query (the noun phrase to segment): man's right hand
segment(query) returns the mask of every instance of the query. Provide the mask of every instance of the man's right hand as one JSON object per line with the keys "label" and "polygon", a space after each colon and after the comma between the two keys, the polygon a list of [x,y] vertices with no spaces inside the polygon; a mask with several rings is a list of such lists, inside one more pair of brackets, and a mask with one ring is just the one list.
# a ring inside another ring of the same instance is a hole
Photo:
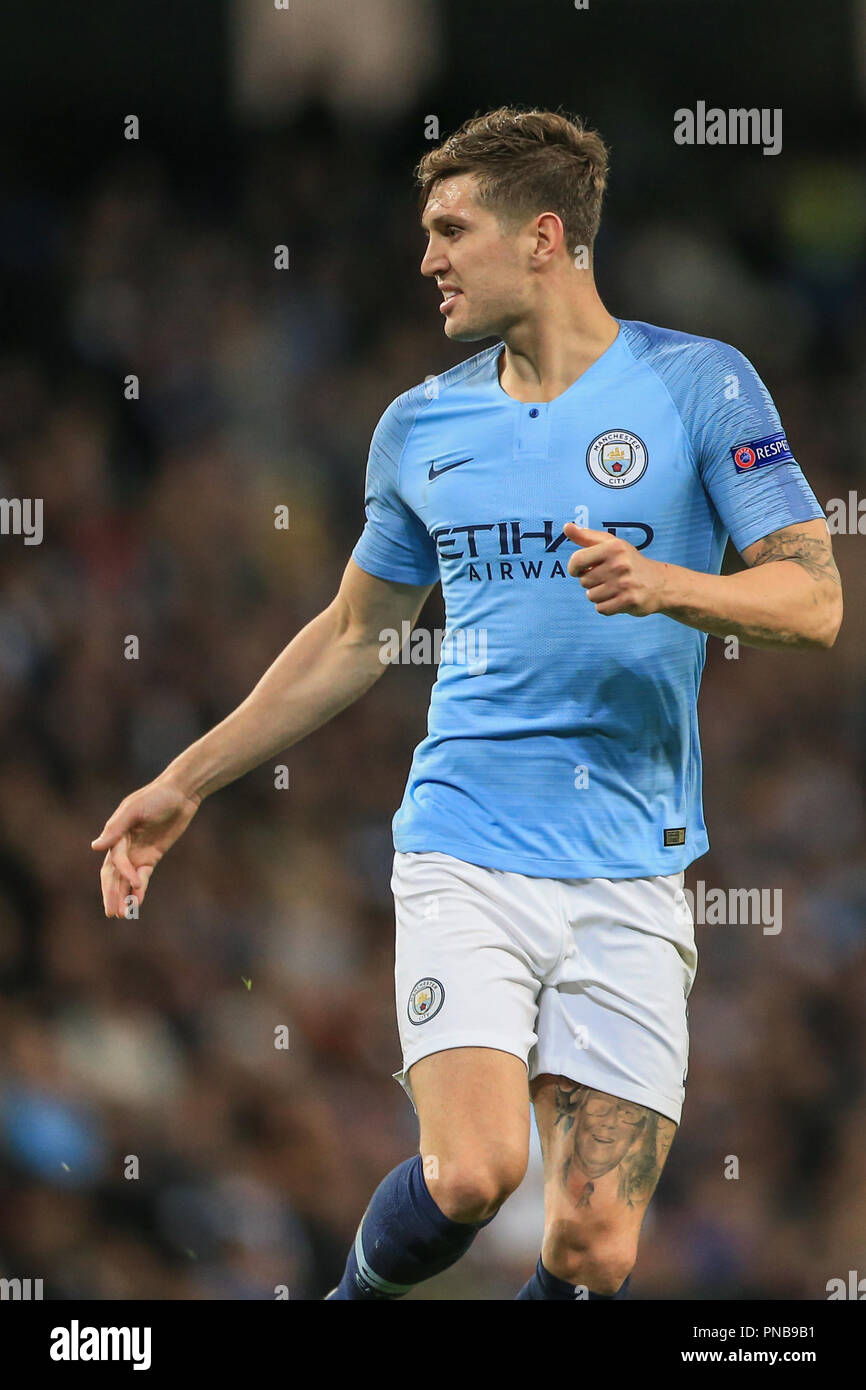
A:
{"label": "man's right hand", "polygon": [[200,797],[183,791],[171,782],[159,778],[125,798],[107,822],[102,832],[91,844],[96,852],[107,851],[100,874],[105,915],[109,917],[126,917],[128,899],[132,897],[141,905],[153,870],[166,852],[185,830],[201,804]]}

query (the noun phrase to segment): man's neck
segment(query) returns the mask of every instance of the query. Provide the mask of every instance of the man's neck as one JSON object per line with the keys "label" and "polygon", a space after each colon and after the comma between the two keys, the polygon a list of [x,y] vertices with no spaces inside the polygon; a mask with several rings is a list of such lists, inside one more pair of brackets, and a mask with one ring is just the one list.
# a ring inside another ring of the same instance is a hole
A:
{"label": "man's neck", "polygon": [[614,343],[619,331],[619,323],[607,312],[597,295],[587,304],[569,308],[561,305],[513,327],[503,338],[506,346],[499,360],[499,381],[504,392],[518,401],[531,402],[551,401],[569,388]]}

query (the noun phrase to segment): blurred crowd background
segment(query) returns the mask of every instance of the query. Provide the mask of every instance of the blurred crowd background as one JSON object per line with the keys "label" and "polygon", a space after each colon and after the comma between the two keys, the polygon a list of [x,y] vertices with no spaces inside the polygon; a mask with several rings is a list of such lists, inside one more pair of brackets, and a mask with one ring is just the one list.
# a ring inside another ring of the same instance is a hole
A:
{"label": "blurred crowd background", "polygon": [[[0,1276],[43,1278],[46,1298],[203,1299],[321,1298],[335,1282],[372,1188],[418,1145],[415,1112],[391,1075],[401,1065],[394,1011],[390,832],[436,671],[407,665],[388,672],[367,697],[287,755],[288,790],[267,765],[210,800],[155,875],[140,920],[105,920],[91,841],[119,800],[235,706],[291,637],[331,599],[363,521],[363,473],[372,428],[395,395],[482,348],[444,339],[435,288],[417,274],[423,247],[410,175],[434,113],[444,135],[474,111],[505,102],[561,104],[597,125],[611,146],[611,188],[597,250],[599,288],[610,312],[736,343],[771,387],[796,454],[822,504],[864,489],[863,406],[866,377],[866,172],[863,161],[863,18],[859,4],[691,3],[559,5],[293,0],[288,11],[257,3],[116,10],[98,1],[47,31],[38,15],[5,19],[0,157],[0,496],[44,498],[44,541],[0,536]],[[699,925],[689,1081],[682,1125],[647,1219],[632,1292],[643,1299],[824,1299],[827,1280],[866,1270],[866,875],[863,785],[866,750],[865,535],[835,537],[846,593],[846,622],[831,653],[779,654],[743,649],[735,661],[710,637],[701,706],[710,854],[690,867],[687,884],[783,890],[783,927]],[[534,1268],[542,1233],[541,1165],[535,1139],[528,1178],[460,1264],[412,1296],[424,1299],[509,1299]],[[676,147],[672,112],[696,101],[784,109],[783,153]],[[438,593],[418,621],[442,626]],[[141,117],[139,140],[123,139],[128,114]],[[275,245],[289,246],[289,270],[274,269]],[[289,530],[273,526],[278,505],[289,506]],[[278,1025],[289,1028],[289,1050],[273,1047]]]}

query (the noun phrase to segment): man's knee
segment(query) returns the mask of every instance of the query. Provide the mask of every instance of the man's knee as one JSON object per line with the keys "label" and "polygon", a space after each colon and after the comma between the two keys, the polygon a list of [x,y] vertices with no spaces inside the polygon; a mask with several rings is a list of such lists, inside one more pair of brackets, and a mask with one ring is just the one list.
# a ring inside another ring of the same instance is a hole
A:
{"label": "man's knee", "polygon": [[443,1158],[434,1164],[425,1156],[424,1169],[429,1191],[444,1214],[453,1220],[470,1223],[478,1223],[492,1216],[521,1183],[526,1172],[527,1156],[516,1149],[512,1153],[500,1151],[495,1155]]}
{"label": "man's knee", "polygon": [[585,1285],[594,1292],[604,1294],[615,1294],[634,1267],[637,1254],[637,1238],[633,1233],[618,1230],[615,1225],[603,1223],[588,1228],[575,1221],[565,1218],[551,1223],[546,1234],[544,1264],[551,1274],[576,1285]]}

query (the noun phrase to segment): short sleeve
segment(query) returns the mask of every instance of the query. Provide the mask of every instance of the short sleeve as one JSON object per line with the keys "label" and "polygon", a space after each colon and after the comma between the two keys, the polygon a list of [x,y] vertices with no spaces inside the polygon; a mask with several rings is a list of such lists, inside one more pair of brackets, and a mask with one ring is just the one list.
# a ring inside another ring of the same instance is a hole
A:
{"label": "short sleeve", "polygon": [[365,493],[366,525],[352,553],[353,560],[365,571],[383,579],[416,585],[431,585],[440,578],[435,546],[421,520],[402,498],[399,489],[400,462],[418,407],[412,390],[399,397],[389,405],[381,417],[373,434],[367,462]]}
{"label": "short sleeve", "polygon": [[709,340],[695,365],[697,377],[692,420],[683,420],[691,438],[702,482],[722,523],[740,552],[766,535],[789,525],[824,517],[824,513],[792,453],[772,397],[750,361],[734,347]]}

